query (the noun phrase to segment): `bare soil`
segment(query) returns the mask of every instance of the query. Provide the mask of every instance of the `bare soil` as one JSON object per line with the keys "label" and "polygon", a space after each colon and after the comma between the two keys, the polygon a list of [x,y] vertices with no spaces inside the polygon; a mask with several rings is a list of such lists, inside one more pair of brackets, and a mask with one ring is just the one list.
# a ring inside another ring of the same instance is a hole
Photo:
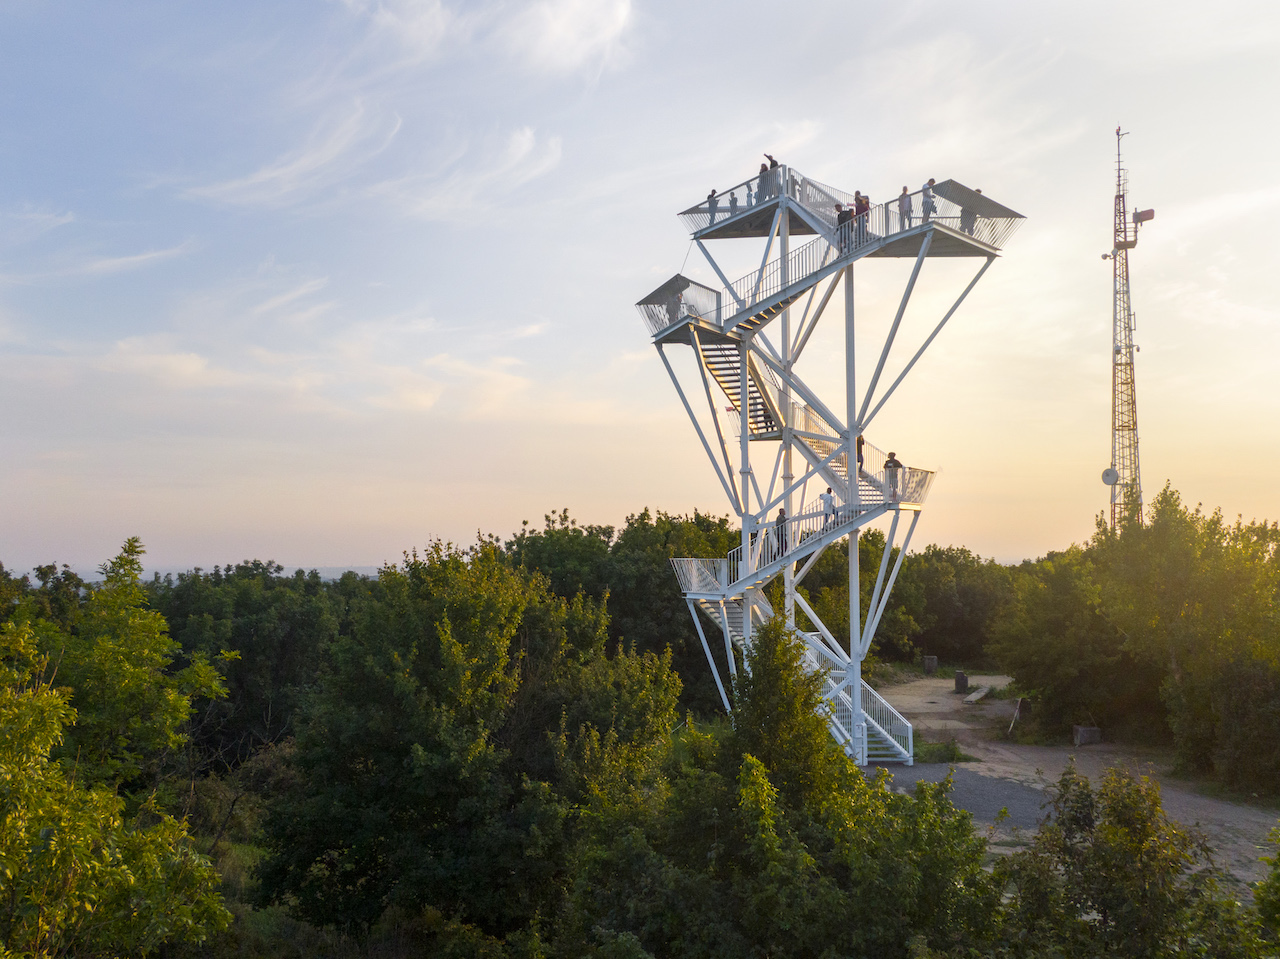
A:
{"label": "bare soil", "polygon": [[[1004,738],[1013,716],[1016,700],[986,698],[973,705],[964,705],[965,694],[956,694],[952,678],[927,677],[888,687],[880,691],[913,724],[916,736],[933,743],[954,738],[964,752],[978,758],[978,762],[963,764],[963,772],[991,779],[989,786],[999,794],[1000,783],[1007,783],[1010,794],[1024,793],[1023,786],[1043,790],[1056,781],[1071,760],[1080,772],[1097,781],[1108,768],[1120,766],[1159,783],[1165,812],[1180,824],[1200,830],[1214,850],[1215,861],[1235,879],[1238,893],[1249,897],[1249,885],[1265,876],[1268,867],[1258,857],[1276,852],[1267,839],[1279,816],[1277,811],[1206,795],[1196,784],[1173,776],[1168,752],[1106,743],[1078,747],[1022,745]],[[1011,851],[1026,842],[1025,832],[996,827],[992,835],[994,851]],[[996,691],[1010,683],[1010,677],[998,675],[970,675],[969,692],[986,685]]]}

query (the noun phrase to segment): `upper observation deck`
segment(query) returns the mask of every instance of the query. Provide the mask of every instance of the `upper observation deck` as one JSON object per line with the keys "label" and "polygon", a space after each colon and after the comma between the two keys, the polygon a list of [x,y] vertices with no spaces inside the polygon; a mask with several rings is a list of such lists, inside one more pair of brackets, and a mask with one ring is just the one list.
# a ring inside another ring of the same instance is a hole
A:
{"label": "upper observation deck", "polygon": [[[899,242],[883,244],[865,255],[884,256],[916,256],[921,244],[920,234],[904,235],[932,224],[947,227],[955,236],[935,236],[929,256],[986,256],[999,250],[1016,229],[1023,216],[952,179],[933,185],[931,201],[923,189],[906,195],[905,204],[901,195],[871,207],[861,218],[865,231],[881,238],[899,234]],[[788,198],[788,228],[791,236],[835,233],[837,226],[837,202],[848,210],[854,210],[855,196],[803,175],[788,166],[779,166],[713,196],[678,214],[696,239],[719,239],[769,236],[782,197]]]}
{"label": "upper observation deck", "polygon": [[839,223],[836,203],[852,210],[855,197],[780,165],[678,214],[697,240],[771,236],[780,224],[782,208],[787,211],[788,234],[814,237],[718,291],[677,275],[636,304],[655,338],[675,342],[689,339],[687,327],[696,327],[709,338],[738,338],[762,326],[817,283],[861,257],[995,257],[1020,225],[1024,216],[951,179],[870,207],[866,212]]}

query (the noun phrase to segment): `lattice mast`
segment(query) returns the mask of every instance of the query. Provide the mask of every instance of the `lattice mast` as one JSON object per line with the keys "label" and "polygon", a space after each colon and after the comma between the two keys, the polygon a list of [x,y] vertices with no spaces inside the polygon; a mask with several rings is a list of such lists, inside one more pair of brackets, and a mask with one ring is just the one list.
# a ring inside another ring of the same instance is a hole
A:
{"label": "lattice mast", "polygon": [[1139,226],[1154,216],[1154,210],[1135,211],[1131,219],[1127,212],[1127,170],[1122,166],[1121,141],[1126,134],[1117,126],[1117,186],[1114,204],[1112,252],[1103,256],[1113,261],[1112,446],[1111,467],[1103,473],[1104,482],[1110,486],[1110,521],[1113,529],[1122,525],[1132,512],[1138,523],[1142,522],[1143,506],[1141,487],[1134,356],[1137,349],[1134,344],[1135,319],[1131,302],[1128,260],[1128,251],[1136,246]]}

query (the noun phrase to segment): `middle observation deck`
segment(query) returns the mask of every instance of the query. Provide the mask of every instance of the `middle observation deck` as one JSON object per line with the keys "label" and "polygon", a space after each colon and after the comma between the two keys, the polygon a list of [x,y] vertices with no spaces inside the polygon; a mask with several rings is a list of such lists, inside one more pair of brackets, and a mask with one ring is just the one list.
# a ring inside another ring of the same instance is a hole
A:
{"label": "middle observation deck", "polygon": [[836,203],[853,210],[854,196],[780,165],[679,213],[695,240],[768,237],[779,227],[779,208],[786,206],[788,235],[815,237],[790,251],[785,263],[778,258],[718,290],[677,274],[636,304],[654,339],[666,342],[688,342],[691,325],[709,340],[735,339],[762,326],[823,279],[862,257],[918,257],[928,241],[926,257],[995,257],[1020,225],[1024,216],[951,179],[935,184],[927,194],[924,189],[871,206],[867,212],[839,225]]}

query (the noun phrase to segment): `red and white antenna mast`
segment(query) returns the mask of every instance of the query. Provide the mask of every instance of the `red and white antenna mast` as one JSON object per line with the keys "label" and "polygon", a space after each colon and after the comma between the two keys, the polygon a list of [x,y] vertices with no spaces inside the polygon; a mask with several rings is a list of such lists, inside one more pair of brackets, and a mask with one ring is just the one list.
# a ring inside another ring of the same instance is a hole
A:
{"label": "red and white antenna mast", "polygon": [[1102,257],[1113,261],[1112,446],[1111,466],[1102,473],[1103,482],[1111,487],[1110,522],[1113,529],[1120,528],[1131,515],[1141,524],[1143,512],[1140,472],[1134,356],[1138,348],[1133,343],[1135,320],[1131,302],[1127,252],[1136,246],[1139,226],[1154,217],[1154,210],[1134,211],[1131,220],[1127,213],[1127,173],[1121,161],[1121,139],[1127,134],[1117,125],[1117,186],[1114,204],[1114,241],[1112,251]]}

